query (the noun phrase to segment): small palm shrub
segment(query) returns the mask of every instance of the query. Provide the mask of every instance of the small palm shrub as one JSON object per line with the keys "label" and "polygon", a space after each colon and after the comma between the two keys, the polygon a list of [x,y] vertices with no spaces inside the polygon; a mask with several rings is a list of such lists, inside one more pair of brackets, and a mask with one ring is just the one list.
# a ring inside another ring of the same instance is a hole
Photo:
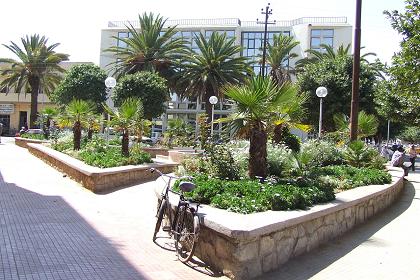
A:
{"label": "small palm shrub", "polygon": [[372,168],[383,169],[386,162],[384,158],[380,156],[379,152],[375,149],[366,145],[361,141],[353,141],[348,145],[343,154],[346,162],[350,165],[356,167],[370,167]]}

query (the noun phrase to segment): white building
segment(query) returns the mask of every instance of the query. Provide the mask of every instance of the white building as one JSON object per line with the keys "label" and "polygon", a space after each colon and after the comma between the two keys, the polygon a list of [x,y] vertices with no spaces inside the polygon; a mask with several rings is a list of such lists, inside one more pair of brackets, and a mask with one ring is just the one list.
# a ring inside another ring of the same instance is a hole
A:
{"label": "white building", "polygon": [[[301,43],[292,51],[300,56],[290,61],[289,65],[293,67],[297,60],[306,57],[305,49],[320,49],[320,44],[326,44],[331,46],[336,50],[342,43],[345,47],[352,42],[352,26],[347,23],[346,17],[306,17],[288,21],[278,21],[274,24],[269,24],[267,33],[268,42],[272,42],[273,36],[275,34],[283,33],[293,37]],[[228,38],[235,38],[237,45],[241,45],[243,49],[241,55],[254,59],[261,55],[264,35],[264,25],[256,23],[255,21],[244,21],[234,18],[227,18],[225,19],[199,19],[167,20],[165,25],[170,26],[176,25],[178,31],[177,35],[190,42],[190,47],[193,49],[197,48],[194,42],[194,38],[196,34],[201,33],[208,37],[214,32],[226,32]],[[168,108],[162,119],[157,121],[156,125],[153,128],[153,132],[158,133],[164,131],[166,127],[166,120],[173,118],[183,118],[195,126],[197,113],[204,113],[204,102],[200,108],[196,108],[197,100],[179,100],[176,95],[172,95],[172,101],[168,103]],[[139,21],[112,21],[108,23],[108,27],[102,30],[101,39],[101,44],[100,67],[109,70],[106,66],[117,59],[111,53],[103,51],[112,46],[124,43],[112,37],[125,38],[130,36],[126,27],[129,23],[135,27],[139,27]],[[229,106],[221,104],[217,104],[215,108],[215,119],[229,114]],[[258,73],[260,70],[260,64],[253,65],[254,71]],[[218,131],[221,127],[215,126],[215,131]]]}

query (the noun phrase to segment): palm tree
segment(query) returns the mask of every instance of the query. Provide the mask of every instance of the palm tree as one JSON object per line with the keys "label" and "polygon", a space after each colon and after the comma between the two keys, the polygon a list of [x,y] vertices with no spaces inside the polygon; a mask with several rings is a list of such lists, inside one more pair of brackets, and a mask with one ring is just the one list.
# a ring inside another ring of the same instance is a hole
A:
{"label": "palm tree", "polygon": [[38,114],[38,122],[40,126],[43,130],[45,138],[47,138],[48,140],[49,134],[50,121],[56,117],[59,113],[58,109],[49,107],[45,108]]}
{"label": "palm tree", "polygon": [[181,69],[177,75],[178,80],[177,93],[182,97],[196,98],[199,97],[205,101],[205,109],[207,116],[210,116],[212,107],[208,100],[212,96],[223,97],[220,91],[223,86],[239,84],[245,81],[247,77],[253,74],[252,70],[245,57],[239,56],[241,50],[240,46],[235,45],[235,39],[226,39],[226,33],[220,34],[214,31],[208,40],[201,34],[194,39],[200,52],[197,53],[193,51],[185,57],[185,61],[181,64]]}
{"label": "palm tree", "polygon": [[[301,71],[305,65],[315,63],[325,59],[330,59],[334,60],[341,57],[347,57],[351,56],[350,49],[350,43],[345,48],[344,45],[340,45],[336,52],[332,46],[324,44],[320,44],[321,49],[322,51],[317,50],[309,49],[305,51],[309,54],[309,56],[300,60],[296,61],[296,68]],[[365,63],[370,64],[366,57],[371,55],[376,57],[375,53],[370,52],[362,55],[360,61]],[[372,66],[375,66],[376,61]],[[360,48],[363,49],[364,47]]]}
{"label": "palm tree", "polygon": [[279,87],[269,78],[263,78],[259,76],[252,79],[243,86],[232,85],[225,88],[224,94],[233,100],[237,103],[236,112],[231,116],[231,120],[239,120],[249,128],[250,147],[249,150],[249,176],[252,178],[258,176],[263,177],[267,177],[267,122],[273,121],[273,115],[296,94],[296,88],[287,83]]}
{"label": "palm tree", "polygon": [[268,45],[267,50],[267,62],[271,67],[270,75],[276,84],[281,85],[286,81],[290,81],[290,71],[292,70],[289,66],[289,60],[298,56],[296,53],[291,52],[293,48],[300,44],[299,42],[294,40],[293,36],[287,36],[280,33],[278,37],[275,33],[273,40],[273,43]]}
{"label": "palm tree", "polygon": [[67,61],[69,56],[67,54],[57,53],[53,50],[59,45],[58,43],[47,46],[48,40],[45,36],[41,37],[37,34],[21,38],[23,49],[13,42],[9,45],[3,45],[17,56],[20,61],[5,58],[0,59],[0,63],[6,63],[7,67],[0,72],[4,78],[0,85],[0,87],[12,88],[19,94],[23,89],[25,93],[30,91],[31,96],[30,128],[34,127],[38,112],[37,105],[38,95],[41,91],[48,94],[52,91],[62,78],[62,74],[65,70],[58,64],[64,61]]}
{"label": "palm tree", "polygon": [[113,38],[124,43],[127,47],[117,46],[110,47],[105,51],[113,53],[117,56],[116,61],[109,64],[113,69],[118,77],[127,74],[132,74],[141,71],[156,71],[166,78],[170,78],[173,73],[173,67],[176,61],[180,59],[185,49],[185,41],[180,38],[173,38],[177,31],[175,30],[176,26],[165,28],[164,26],[167,21],[158,15],[155,17],[153,13],[147,14],[145,13],[141,16],[139,15],[140,30],[138,30],[130,24],[126,25],[130,35],[128,38],[119,38],[114,36]]}
{"label": "palm tree", "polygon": [[103,105],[107,113],[111,115],[110,125],[115,128],[122,133],[122,155],[129,158],[129,138],[130,132],[134,130],[136,126],[136,123],[140,121],[143,115],[143,105],[140,99],[134,98],[127,98],[122,104],[115,112],[108,106],[105,104]]}
{"label": "palm tree", "polygon": [[73,99],[65,108],[64,116],[61,116],[61,123],[65,122],[69,125],[72,124],[73,128],[73,150],[80,150],[82,128],[86,126],[86,121],[88,116],[91,115],[95,107],[94,104],[87,101]]}
{"label": "palm tree", "polygon": [[[361,110],[358,115],[358,129],[357,134],[359,139],[374,135],[376,134],[379,124],[378,119],[373,115],[368,114]],[[340,134],[342,140],[349,136],[350,122],[349,117],[344,114],[333,115],[334,120],[337,130],[336,134]]]}

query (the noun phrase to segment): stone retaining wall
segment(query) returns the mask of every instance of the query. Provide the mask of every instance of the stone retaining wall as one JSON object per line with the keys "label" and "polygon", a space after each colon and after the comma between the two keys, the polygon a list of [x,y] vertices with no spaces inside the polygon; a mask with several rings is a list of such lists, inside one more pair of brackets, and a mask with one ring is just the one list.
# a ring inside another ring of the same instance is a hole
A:
{"label": "stone retaining wall", "polygon": [[15,137],[15,144],[20,147],[24,148],[28,148],[27,144],[29,143],[40,144],[44,143],[48,143],[48,141],[44,140],[30,139],[18,137]]}
{"label": "stone retaining wall", "polygon": [[109,191],[118,188],[135,184],[146,182],[157,178],[158,174],[147,171],[152,167],[158,168],[164,173],[171,173],[178,164],[168,163],[156,163],[133,166],[125,166],[109,168],[101,168],[90,166],[78,160],[60,152],[39,144],[28,144],[28,151],[40,158],[69,176],[76,181],[80,183],[86,188],[96,193]]}
{"label": "stone retaining wall", "polygon": [[308,210],[284,211],[270,211],[246,215],[234,213],[204,205],[198,210],[201,215],[201,228],[199,242],[195,254],[203,261],[232,279],[250,279],[276,269],[293,257],[308,252],[351,229],[356,225],[362,223],[390,205],[399,195],[403,187],[403,173],[401,169],[394,168],[389,170],[393,179],[392,184],[360,187],[337,194],[335,200],[329,203],[315,206]]}
{"label": "stone retaining wall", "polygon": [[144,147],[141,149],[148,153],[153,157],[151,158],[156,158],[156,155],[159,155],[168,156],[168,149],[164,148],[158,148],[148,147]]}

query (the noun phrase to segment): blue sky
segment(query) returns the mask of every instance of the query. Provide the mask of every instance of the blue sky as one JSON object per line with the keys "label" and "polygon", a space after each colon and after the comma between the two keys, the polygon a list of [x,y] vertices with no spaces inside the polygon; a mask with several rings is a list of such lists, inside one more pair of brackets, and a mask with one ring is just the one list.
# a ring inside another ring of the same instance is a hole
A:
{"label": "blue sky", "polygon": [[[99,63],[100,35],[101,29],[107,26],[107,22],[111,20],[132,20],[137,19],[139,13],[148,12],[160,13],[163,17],[173,19],[196,18],[239,18],[243,20],[254,20],[261,17],[260,10],[266,6],[267,1],[257,0],[212,0],[208,1],[194,0],[121,0],[117,1],[105,0],[100,1],[78,0],[69,1],[57,0],[23,0],[19,1],[4,1],[1,5],[3,11],[0,17],[0,44],[7,44],[11,41],[18,42],[21,37],[27,34],[39,33],[48,37],[50,43],[62,43],[56,50],[70,55],[70,61]],[[404,10],[404,0],[364,0],[362,8],[362,44],[367,52],[375,52],[382,61],[390,63],[393,53],[398,51],[401,38],[391,27],[389,21],[383,14],[383,10]],[[308,16],[346,16],[350,24],[354,25],[355,9],[355,0],[296,0],[290,1],[276,0],[271,2],[273,13],[272,19],[285,20]],[[0,45],[0,57],[12,57],[9,50]]]}

